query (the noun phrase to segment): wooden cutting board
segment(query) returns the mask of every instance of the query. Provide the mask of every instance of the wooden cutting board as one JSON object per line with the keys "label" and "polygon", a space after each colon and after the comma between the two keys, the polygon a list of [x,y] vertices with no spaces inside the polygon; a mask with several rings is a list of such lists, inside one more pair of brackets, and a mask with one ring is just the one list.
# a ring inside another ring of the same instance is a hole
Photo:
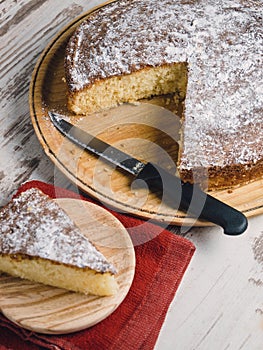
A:
{"label": "wooden cutting board", "polygon": [[[62,30],[47,47],[37,62],[33,75],[30,88],[30,110],[33,125],[38,138],[46,153],[58,168],[74,183],[84,191],[104,204],[122,212],[126,212],[146,219],[173,224],[189,226],[198,225],[211,225],[203,221],[197,221],[189,215],[174,209],[165,204],[155,193],[149,193],[147,188],[137,188],[133,182],[133,178],[126,175],[92,155],[80,149],[62,136],[53,126],[48,116],[48,109],[67,115],[70,121],[85,129],[90,133],[119,148],[131,155],[143,161],[153,161],[169,170],[174,171],[178,153],[178,145],[180,122],[173,113],[165,113],[168,108],[180,116],[182,105],[174,103],[173,99],[166,99],[158,98],[143,104],[143,109],[138,109],[136,105],[126,105],[87,117],[78,117],[73,115],[67,110],[66,101],[67,90],[64,75],[64,61],[65,49],[68,39],[80,22],[89,16],[92,11],[82,15]],[[263,197],[262,192],[263,180],[229,190],[210,192],[213,196],[242,211],[248,216],[256,215],[263,212]],[[166,108],[159,109],[156,105],[165,105]]]}
{"label": "wooden cutting board", "polygon": [[131,286],[133,280],[135,269],[135,256],[133,244],[127,231],[118,220],[107,211],[96,205],[84,201],[73,199],[55,199],[58,203],[68,214],[75,222],[84,234],[91,240],[106,257],[110,262],[114,264],[118,272],[116,278],[119,288],[117,295],[106,297],[100,297],[71,292],[61,289],[44,285],[13,277],[6,274],[0,274],[0,308],[3,314],[13,322],[22,327],[37,332],[49,334],[65,334],[87,328],[101,321],[111,314],[120,304],[126,296]]}

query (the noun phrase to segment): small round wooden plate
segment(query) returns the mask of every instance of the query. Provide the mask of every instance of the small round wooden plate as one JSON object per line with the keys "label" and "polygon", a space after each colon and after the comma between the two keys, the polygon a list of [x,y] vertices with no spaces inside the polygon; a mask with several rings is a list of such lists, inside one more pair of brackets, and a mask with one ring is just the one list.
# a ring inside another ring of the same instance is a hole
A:
{"label": "small round wooden plate", "polygon": [[[196,220],[189,215],[174,209],[162,202],[160,198],[154,193],[149,193],[147,188],[138,188],[134,186],[132,178],[114,168],[91,154],[80,149],[62,136],[52,124],[48,116],[48,110],[52,110],[66,115],[72,123],[78,124],[83,129],[140,160],[155,162],[174,173],[178,154],[178,144],[180,124],[179,118],[170,110],[175,111],[179,116],[182,109],[180,103],[175,105],[172,98],[167,105],[167,99],[155,99],[139,107],[135,105],[125,105],[100,113],[84,117],[78,117],[71,114],[67,108],[67,89],[64,74],[64,58],[67,41],[77,26],[90,15],[91,11],[79,17],[62,30],[46,48],[37,63],[33,75],[30,88],[30,109],[32,122],[38,138],[46,153],[58,168],[74,183],[85,192],[99,200],[104,204],[122,212],[126,212],[147,219],[172,224],[190,226],[210,225],[210,223]],[[248,185],[229,190],[210,192],[213,196],[242,211],[248,216],[259,214],[263,212],[262,181],[257,181]]]}
{"label": "small round wooden plate", "polygon": [[24,328],[41,333],[50,334],[64,334],[73,332],[84,329],[96,324],[104,319],[108,316],[119,306],[126,296],[131,286],[133,280],[135,269],[135,254],[133,244],[127,231],[118,220],[107,211],[96,205],[84,201],[73,199],[55,199],[59,204],[75,222],[81,230],[83,234],[89,238],[105,256],[116,268],[118,272],[116,278],[119,288],[117,294],[113,296],[101,297],[76,293],[57,288],[44,285],[13,277],[6,274],[0,275],[0,308],[3,314],[14,323]]}

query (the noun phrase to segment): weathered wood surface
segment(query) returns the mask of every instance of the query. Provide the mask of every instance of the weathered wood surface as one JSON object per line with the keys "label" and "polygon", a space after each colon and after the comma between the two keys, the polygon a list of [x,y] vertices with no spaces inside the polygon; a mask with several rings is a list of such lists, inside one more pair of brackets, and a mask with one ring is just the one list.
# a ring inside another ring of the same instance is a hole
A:
{"label": "weathered wood surface", "polygon": [[[156,345],[156,350],[186,350],[191,349],[206,350],[234,350],[241,349],[262,350],[263,339],[263,215],[249,219],[249,228],[245,234],[239,237],[228,237],[223,235],[220,228],[194,228],[187,232],[186,228],[183,234],[195,243],[197,250],[180,286],[179,290],[170,309]],[[56,178],[56,184],[66,187],[72,187],[69,181],[55,167],[45,154],[35,134],[30,120],[28,100],[29,85],[34,66],[41,52],[62,27],[78,15],[103,1],[71,0],[60,1],[56,0],[2,0],[0,4],[0,165],[0,204],[6,203],[22,182],[32,179],[37,179],[52,183]]]}
{"label": "weathered wood surface", "polygon": [[[42,178],[49,182],[53,180],[54,174],[54,169],[53,165],[44,154],[35,135],[30,119],[28,101],[29,84],[34,67],[39,56],[47,44],[62,27],[81,13],[100,3],[100,1],[49,1],[45,0],[17,1],[0,1],[0,53],[0,121],[1,125],[0,136],[0,157],[1,161],[0,170],[0,204],[4,203],[21,183],[31,178]],[[61,176],[61,185],[65,179]]]}

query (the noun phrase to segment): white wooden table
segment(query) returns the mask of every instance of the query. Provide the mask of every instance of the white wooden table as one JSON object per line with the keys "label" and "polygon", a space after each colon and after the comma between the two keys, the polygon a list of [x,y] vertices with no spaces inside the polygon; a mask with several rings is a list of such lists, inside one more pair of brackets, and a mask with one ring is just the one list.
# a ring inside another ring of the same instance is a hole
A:
{"label": "white wooden table", "polygon": [[[185,235],[196,245],[196,252],[186,273],[168,313],[156,346],[157,350],[211,350],[240,350],[263,350],[263,215],[249,219],[248,232],[238,237],[230,237],[223,235],[220,228],[193,228]],[[56,173],[56,184],[71,189],[71,183],[55,169],[53,164],[44,153],[36,136],[30,121],[28,99],[29,85],[32,72],[40,53],[61,28],[78,15],[101,3],[101,0],[66,0],[62,1],[56,0],[2,0],[0,6],[0,127],[0,204],[4,205],[22,183],[35,178],[52,184]]]}

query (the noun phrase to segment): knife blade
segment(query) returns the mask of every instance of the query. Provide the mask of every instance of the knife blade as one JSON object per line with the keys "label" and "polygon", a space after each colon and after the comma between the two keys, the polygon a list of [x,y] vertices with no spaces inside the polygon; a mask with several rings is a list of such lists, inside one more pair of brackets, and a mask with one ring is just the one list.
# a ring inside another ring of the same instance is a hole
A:
{"label": "knife blade", "polygon": [[133,175],[136,179],[143,180],[148,186],[151,191],[158,191],[162,193],[162,200],[166,201],[174,208],[189,212],[198,219],[203,219],[222,227],[226,235],[237,235],[242,234],[248,227],[247,219],[243,213],[206,193],[197,185],[182,181],[178,176],[171,174],[158,165],[150,162],[146,163],[142,162],[137,159],[101,140],[67,121],[65,116],[54,112],[49,111],[48,114],[53,124],[64,136],[83,149],[92,153],[115,165],[126,172]]}

